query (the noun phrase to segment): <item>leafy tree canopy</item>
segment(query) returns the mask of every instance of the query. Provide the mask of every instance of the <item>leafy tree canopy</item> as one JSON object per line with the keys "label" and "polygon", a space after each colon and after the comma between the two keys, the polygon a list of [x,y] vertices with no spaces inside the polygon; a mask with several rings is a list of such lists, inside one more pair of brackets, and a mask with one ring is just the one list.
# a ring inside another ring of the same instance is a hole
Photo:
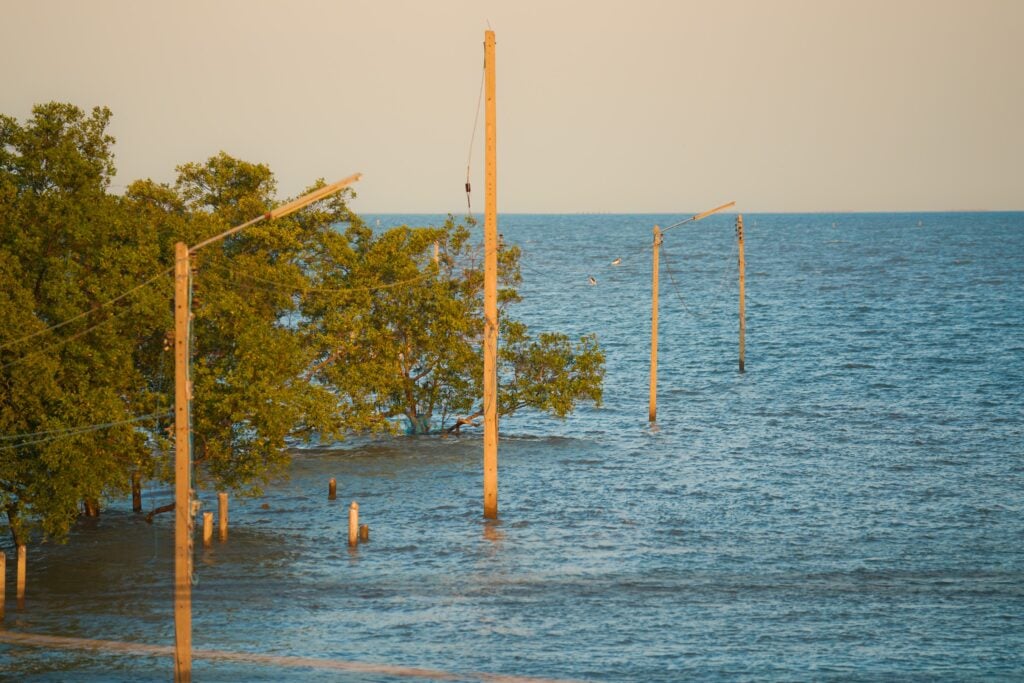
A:
{"label": "leafy tree canopy", "polygon": [[[277,185],[269,168],[220,153],[205,162],[181,165],[173,185],[137,180],[120,197],[107,192],[114,171],[108,109],[85,112],[70,104],[40,104],[25,124],[0,115],[0,369],[0,499],[18,543],[34,528],[63,539],[77,516],[80,502],[123,494],[133,473],[170,481],[173,444],[168,440],[173,392],[172,266],[176,241],[192,245],[272,209]],[[482,413],[482,251],[473,221],[374,232],[347,207],[348,191],[280,220],[260,223],[200,250],[193,257],[192,345],[193,435],[196,484],[253,493],[288,464],[288,444],[296,439],[333,439],[360,432],[451,432],[473,424]],[[512,315],[520,281],[518,247],[500,248],[500,414],[507,416],[527,407],[565,418],[580,402],[600,403],[605,359],[593,335],[574,340],[556,331],[534,335]]]}

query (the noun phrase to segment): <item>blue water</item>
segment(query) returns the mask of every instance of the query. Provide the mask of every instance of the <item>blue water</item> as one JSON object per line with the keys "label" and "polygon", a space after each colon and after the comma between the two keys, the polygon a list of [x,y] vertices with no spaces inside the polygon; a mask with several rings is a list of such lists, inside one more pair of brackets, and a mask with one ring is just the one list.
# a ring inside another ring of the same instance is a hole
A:
{"label": "blue water", "polygon": [[[565,421],[525,413],[501,422],[499,523],[481,520],[480,436],[362,441],[297,453],[291,477],[255,500],[233,500],[231,538],[197,552],[193,639],[197,648],[418,666],[459,674],[474,672],[601,681],[748,680],[1024,680],[1024,213],[928,214],[746,215],[747,372],[737,373],[736,245],[732,216],[717,216],[666,233],[661,272],[658,422],[647,424],[652,227],[679,217],[644,215],[509,215],[499,222],[504,238],[523,247],[524,301],[514,313],[535,328],[597,334],[608,356],[604,406],[583,409]],[[69,545],[33,548],[26,609],[8,609],[5,627],[18,631],[171,645],[171,519],[147,527],[119,500],[99,521],[78,529]],[[0,646],[0,675],[26,680],[169,680],[170,660]],[[196,680],[339,680],[338,672],[196,660]],[[347,502],[356,499],[372,540],[352,553],[345,545]],[[373,216],[383,224],[436,222],[437,217]],[[350,681],[399,681],[384,674],[346,675]],[[326,501],[326,480],[339,479],[339,500]],[[163,503],[169,492],[147,491],[146,506]]]}

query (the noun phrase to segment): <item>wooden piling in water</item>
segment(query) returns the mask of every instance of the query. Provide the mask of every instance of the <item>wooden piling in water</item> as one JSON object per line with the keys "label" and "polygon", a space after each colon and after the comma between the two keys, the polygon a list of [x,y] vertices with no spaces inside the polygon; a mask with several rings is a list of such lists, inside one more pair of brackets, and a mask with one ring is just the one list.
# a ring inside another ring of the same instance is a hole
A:
{"label": "wooden piling in water", "polygon": [[328,500],[336,500],[336,479],[332,477],[329,481],[328,494]]}
{"label": "wooden piling in water", "polygon": [[357,502],[353,501],[350,506],[349,511],[349,524],[348,543],[350,547],[355,547],[358,543],[359,526],[358,521],[358,511],[359,507]]}
{"label": "wooden piling in water", "polygon": [[4,619],[5,607],[6,581],[6,554],[2,551],[0,551],[0,621]]}
{"label": "wooden piling in water", "polygon": [[203,512],[203,544],[208,547],[212,544],[213,530],[213,512]]}
{"label": "wooden piling in water", "polygon": [[365,542],[369,541],[369,527],[365,524],[360,524],[359,527],[359,538],[360,542]]}
{"label": "wooden piling in water", "polygon": [[22,544],[17,546],[17,566],[16,589],[16,597],[19,609],[24,606],[24,599],[26,583],[27,559],[27,549],[26,545]]}
{"label": "wooden piling in water", "polygon": [[218,519],[219,541],[226,541],[228,536],[228,494],[225,492],[218,492]]}

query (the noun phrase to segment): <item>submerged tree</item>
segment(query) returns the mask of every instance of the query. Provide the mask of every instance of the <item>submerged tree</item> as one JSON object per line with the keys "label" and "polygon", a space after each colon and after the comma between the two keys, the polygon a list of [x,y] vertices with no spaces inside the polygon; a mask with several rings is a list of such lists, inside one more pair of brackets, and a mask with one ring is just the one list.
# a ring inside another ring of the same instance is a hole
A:
{"label": "submerged tree", "polygon": [[23,125],[8,117],[0,117],[0,272],[4,285],[0,306],[5,323],[0,332],[0,493],[16,542],[23,542],[34,525],[58,539],[66,534],[84,500],[91,508],[105,494],[126,490],[129,470],[150,458],[145,431],[154,421],[137,418],[163,412],[170,407],[147,388],[135,362],[137,350],[168,309],[158,287],[136,287],[159,274],[159,255],[142,227],[126,219],[119,200],[106,192],[113,172],[108,110],[97,108],[88,114],[73,105],[53,103],[34,107],[32,117]]}
{"label": "submerged tree", "polygon": [[[192,245],[274,208],[276,185],[270,169],[220,153],[203,163],[181,165],[174,185],[137,181],[120,197],[107,192],[114,171],[106,108],[86,113],[71,105],[56,103],[38,106],[25,124],[0,115],[0,362],[0,500],[18,544],[35,528],[58,540],[66,536],[84,500],[92,508],[102,497],[123,494],[135,476],[172,480],[170,427],[173,396],[172,268],[176,241]],[[192,355],[195,484],[252,493],[288,464],[288,445],[298,438],[340,438],[349,433],[395,431],[403,421],[413,433],[457,430],[482,414],[482,258],[469,228],[450,219],[442,227],[398,228],[375,234],[346,206],[347,192],[276,221],[258,224],[199,251],[193,260]],[[519,297],[518,248],[500,249],[502,327],[499,412],[506,416],[526,407],[564,417],[582,401],[600,402],[605,359],[593,335],[574,340],[554,331],[534,336],[508,313]]]}
{"label": "submerged tree", "polygon": [[[194,387],[193,414],[193,452],[197,481],[217,488],[256,492],[271,477],[282,472],[288,462],[287,441],[316,434],[339,435],[341,422],[334,408],[336,400],[324,387],[311,383],[306,374],[315,357],[293,321],[298,313],[298,300],[291,290],[303,288],[309,279],[304,264],[321,243],[335,234],[330,225],[348,214],[343,198],[338,199],[315,212],[255,226],[202,249],[193,256],[192,382]],[[140,212],[146,212],[156,227],[165,261],[171,261],[175,241],[193,244],[268,211],[274,206],[275,179],[265,165],[247,163],[221,153],[204,163],[181,165],[175,186],[160,186],[148,181],[131,185],[127,197]],[[170,352],[165,357],[162,377],[173,377]],[[266,283],[284,283],[288,286],[270,286]]]}
{"label": "submerged tree", "polygon": [[[483,414],[482,393],[483,274],[479,244],[473,244],[469,227],[450,219],[440,228],[395,228],[377,236],[356,220],[346,232],[350,244],[343,258],[325,264],[316,273],[321,287],[309,295],[305,308],[308,334],[321,351],[313,376],[335,391],[348,413],[364,416],[364,423],[372,429],[394,428],[393,418],[403,417],[410,432],[456,431]],[[499,413],[506,416],[527,407],[564,417],[582,400],[600,404],[605,359],[592,335],[574,342],[562,333],[551,332],[532,337],[524,324],[511,318],[508,308],[519,300],[519,248],[504,245],[499,251],[500,290],[499,294],[502,334],[499,356]]]}

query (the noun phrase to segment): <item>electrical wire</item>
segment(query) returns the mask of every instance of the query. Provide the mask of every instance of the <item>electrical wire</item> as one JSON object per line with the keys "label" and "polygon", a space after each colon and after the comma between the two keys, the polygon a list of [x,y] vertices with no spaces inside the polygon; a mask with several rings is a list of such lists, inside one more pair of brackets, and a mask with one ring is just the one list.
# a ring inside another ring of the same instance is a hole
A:
{"label": "electrical wire", "polygon": [[485,83],[486,68],[486,64],[484,64],[481,71],[481,76],[477,103],[467,157],[466,180],[467,213],[472,217],[471,200],[471,193],[470,172],[473,149],[477,130]]}
{"label": "electrical wire", "polygon": [[698,318],[704,317],[691,310],[682,297],[681,288],[678,284],[668,261],[668,252],[662,243],[662,255],[664,258],[666,271],[669,276],[670,282],[673,288],[673,291],[685,312],[688,314]]}
{"label": "electrical wire", "polygon": [[10,341],[0,345],[0,351],[14,345],[27,341],[45,333],[59,329],[88,315],[105,307],[113,304],[125,298],[151,284],[172,271],[173,267],[161,271],[148,280],[93,308],[61,322],[30,334],[15,340]]}
{"label": "electrical wire", "polygon": [[118,421],[90,425],[82,427],[75,427],[62,430],[52,430],[26,434],[3,436],[4,441],[48,434],[45,438],[31,440],[8,446],[0,446],[0,450],[16,450],[27,446],[50,442],[64,438],[71,437],[124,425],[170,417],[174,413],[166,412],[133,417],[129,419]]}
{"label": "electrical wire", "polygon": [[310,293],[336,293],[365,292],[389,289],[415,283],[434,276],[432,272],[423,273],[415,277],[388,283],[358,287],[338,288],[329,288],[294,285],[257,276],[228,268],[222,267],[223,272],[231,276],[239,277],[252,280],[283,291]]}
{"label": "electrical wire", "polygon": [[27,353],[19,358],[0,366],[0,370],[4,370],[8,368],[23,362],[38,355],[43,354],[51,350],[62,346],[81,337],[98,328],[109,323],[119,316],[131,310],[132,309],[126,308],[120,311],[112,312],[108,318],[96,324],[86,328],[70,336],[31,352]]}

